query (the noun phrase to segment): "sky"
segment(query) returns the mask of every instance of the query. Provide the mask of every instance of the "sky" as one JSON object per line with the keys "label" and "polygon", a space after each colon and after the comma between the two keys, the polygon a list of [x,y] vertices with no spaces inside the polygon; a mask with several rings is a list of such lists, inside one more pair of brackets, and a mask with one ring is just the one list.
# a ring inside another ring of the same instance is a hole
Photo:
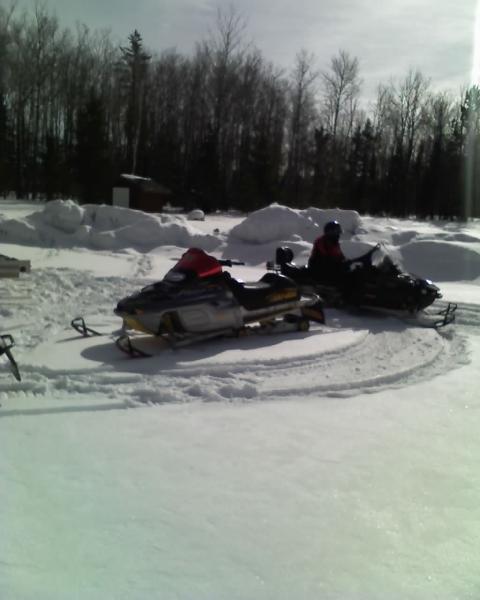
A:
{"label": "sky", "polygon": [[[204,221],[192,221],[183,215],[153,215],[114,206],[76,205],[71,201],[34,202],[0,199],[0,253],[31,261],[31,271],[1,281],[0,332],[13,334],[22,382],[13,379],[4,355],[0,357],[0,599],[5,600],[468,600],[479,598],[480,482],[480,404],[478,366],[480,362],[480,221],[446,222],[371,218],[348,211],[294,210],[277,204],[248,215],[207,215]],[[444,295],[430,309],[459,301],[456,323],[440,331],[386,315],[325,308],[326,325],[312,324],[310,331],[217,339],[174,350],[149,342],[150,358],[129,358],[120,352],[111,339],[119,335],[120,319],[111,311],[119,299],[164,276],[193,240],[207,248],[216,230],[215,256],[244,258],[246,264],[226,269],[234,277],[258,281],[277,245],[289,245],[302,265],[311,247],[311,226],[332,217],[358,224],[351,238],[345,231],[341,248],[362,253],[364,244],[380,241],[436,281]],[[68,324],[79,314],[105,335],[82,339]],[[157,243],[150,252],[139,244],[153,232]],[[255,231],[258,243],[246,241]]]}
{"label": "sky", "polygon": [[477,0],[321,0],[298,0],[294,2],[283,0],[235,0],[229,5],[216,0],[83,0],[46,0],[46,6],[57,14],[62,26],[72,26],[77,20],[95,29],[109,28],[114,39],[124,43],[135,27],[142,35],[146,46],[153,51],[175,47],[180,53],[190,53],[197,42],[205,38],[215,27],[217,8],[232,6],[246,21],[245,40],[250,41],[261,50],[265,58],[288,71],[292,68],[296,54],[303,48],[314,55],[319,69],[328,69],[332,57],[342,48],[359,59],[361,76],[363,80],[363,96],[374,97],[377,84],[403,78],[410,68],[418,68],[429,78],[435,89],[452,89],[455,93],[464,85],[470,83],[475,49],[474,37]]}

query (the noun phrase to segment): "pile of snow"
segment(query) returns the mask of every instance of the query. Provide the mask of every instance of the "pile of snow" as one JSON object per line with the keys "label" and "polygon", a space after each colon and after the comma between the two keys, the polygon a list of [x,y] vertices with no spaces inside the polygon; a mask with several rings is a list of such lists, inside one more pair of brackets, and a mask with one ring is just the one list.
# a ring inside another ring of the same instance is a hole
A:
{"label": "pile of snow", "polygon": [[402,257],[402,263],[406,270],[437,281],[470,281],[480,277],[480,243],[478,239],[470,246],[464,242],[460,243],[432,240],[416,240],[403,245],[399,250]]}
{"label": "pile of snow", "polygon": [[321,232],[319,227],[308,218],[301,214],[301,211],[277,204],[274,204],[270,206],[254,212],[230,231],[230,236],[240,241],[249,243],[260,244],[281,240],[289,240],[297,236],[303,239],[314,240]]}
{"label": "pile of snow", "polygon": [[204,233],[189,225],[184,217],[176,215],[156,215],[121,207],[102,205],[86,205],[80,206],[70,200],[55,200],[47,203],[42,211],[38,211],[20,219],[0,219],[0,241],[6,243],[17,243],[29,245],[60,247],[87,247],[105,250],[117,250],[132,248],[141,251],[147,251],[160,246],[171,245],[185,248],[195,246],[211,252],[221,242],[216,236]]}
{"label": "pile of snow", "polygon": [[323,233],[323,227],[328,221],[335,220],[339,221],[344,232],[347,236],[355,233],[361,225],[361,219],[356,211],[336,209],[323,209],[311,208],[304,210],[293,209],[279,204],[273,204],[249,215],[246,219],[231,230],[230,236],[243,243],[263,244],[275,241],[297,240],[301,239],[310,242]]}
{"label": "pile of snow", "polygon": [[82,224],[85,212],[85,210],[73,201],[60,201],[47,202],[42,215],[42,221],[53,228],[69,234],[74,234]]}
{"label": "pile of snow", "polygon": [[327,222],[335,220],[339,222],[342,228],[344,237],[356,234],[362,226],[362,221],[358,212],[353,210],[336,209],[322,209],[311,207],[300,212],[320,227],[322,231],[324,226]]}
{"label": "pile of snow", "polygon": [[199,209],[193,209],[188,215],[188,219],[191,220],[200,221],[204,221],[205,219],[205,214],[203,210]]}
{"label": "pile of snow", "polygon": [[[480,237],[474,224],[404,221],[397,219],[387,219],[379,226],[380,221],[367,216],[362,219],[356,211],[336,209],[319,209],[312,207],[300,210],[274,204],[252,213],[232,226],[233,218],[219,215],[209,215],[207,221],[197,221],[198,225],[191,224],[187,220],[206,218],[202,210],[193,210],[188,215],[152,214],[123,207],[89,204],[80,206],[71,200],[57,200],[46,203],[41,210],[35,210],[29,214],[17,213],[9,217],[0,215],[0,244],[18,244],[48,248],[84,248],[88,250],[117,251],[131,249],[145,254],[156,248],[174,247],[178,248],[199,247],[209,252],[215,251],[227,258],[235,258],[252,265],[258,265],[273,259],[276,246],[285,244],[291,248],[297,261],[305,263],[315,238],[322,234],[325,223],[331,220],[339,220],[343,230],[341,246],[348,259],[363,254],[373,244],[381,242],[384,250],[404,269],[435,281],[471,281],[480,277]],[[212,229],[212,224],[221,225]]]}

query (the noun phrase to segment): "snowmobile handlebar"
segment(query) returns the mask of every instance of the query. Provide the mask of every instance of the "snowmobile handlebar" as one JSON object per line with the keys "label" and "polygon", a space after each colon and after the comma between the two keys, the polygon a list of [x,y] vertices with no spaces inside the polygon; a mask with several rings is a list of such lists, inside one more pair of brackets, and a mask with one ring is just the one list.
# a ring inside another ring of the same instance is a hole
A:
{"label": "snowmobile handlebar", "polygon": [[374,253],[376,250],[380,249],[381,244],[379,243],[377,243],[367,251],[364,256],[370,255]]}
{"label": "snowmobile handlebar", "polygon": [[355,263],[365,263],[370,260],[372,255],[376,251],[381,247],[380,243],[377,243],[376,245],[371,248],[364,254],[352,259],[347,260],[346,262],[347,266],[349,266]]}
{"label": "snowmobile handlebar", "polygon": [[[245,265],[245,262],[236,260],[234,259],[222,259],[218,258],[220,259],[216,259],[217,261],[220,265],[230,267],[238,265]],[[170,259],[177,262],[181,260],[181,259],[177,257]]]}
{"label": "snowmobile handlebar", "polygon": [[229,259],[218,259],[218,262],[223,266],[231,267],[233,266],[240,265],[244,265],[246,264],[242,261],[235,260]]}
{"label": "snowmobile handlebar", "polygon": [[365,257],[370,257],[375,252],[380,249],[381,246],[380,243],[377,243],[362,256]]}

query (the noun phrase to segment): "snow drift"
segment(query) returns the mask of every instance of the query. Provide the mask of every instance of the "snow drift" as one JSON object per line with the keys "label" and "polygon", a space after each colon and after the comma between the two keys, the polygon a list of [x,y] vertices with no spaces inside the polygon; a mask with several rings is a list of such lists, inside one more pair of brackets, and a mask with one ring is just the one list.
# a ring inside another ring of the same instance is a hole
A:
{"label": "snow drift", "polygon": [[254,212],[241,223],[233,228],[229,234],[234,238],[245,243],[262,244],[274,241],[302,239],[311,242],[317,237],[322,234],[325,223],[331,220],[339,220],[345,234],[354,234],[362,222],[357,212],[338,209],[325,210],[314,208],[303,210],[298,210],[277,204],[272,205]]}
{"label": "snow drift", "polygon": [[196,246],[208,251],[214,250],[220,243],[219,237],[204,233],[187,223],[185,217],[177,215],[164,215],[150,214],[131,209],[104,205],[86,205],[80,206],[70,200],[56,200],[46,203],[42,210],[20,219],[5,219],[0,221],[0,242],[17,243],[34,246],[69,247],[87,247],[105,250],[118,250],[130,248],[145,252],[159,246],[172,245],[183,247]]}
{"label": "snow drift", "polygon": [[57,200],[46,203],[41,209],[22,217],[8,218],[0,215],[0,242],[47,248],[81,248],[113,252],[131,249],[146,254],[157,248],[175,247],[184,248],[195,246],[210,252],[215,251],[227,258],[237,258],[256,266],[273,259],[275,247],[284,244],[290,246],[299,262],[305,261],[314,239],[322,233],[324,224],[330,220],[338,220],[343,227],[342,248],[347,257],[352,258],[363,253],[374,243],[383,242],[384,248],[403,268],[424,277],[439,281],[472,281],[480,277],[480,238],[476,224],[421,222],[386,218],[381,228],[373,217],[362,217],[354,210],[308,208],[302,211],[275,203],[252,213],[244,218],[230,219],[231,227],[208,227],[209,220],[192,224],[188,215],[150,214],[126,208],[103,205],[79,205],[71,200]]}

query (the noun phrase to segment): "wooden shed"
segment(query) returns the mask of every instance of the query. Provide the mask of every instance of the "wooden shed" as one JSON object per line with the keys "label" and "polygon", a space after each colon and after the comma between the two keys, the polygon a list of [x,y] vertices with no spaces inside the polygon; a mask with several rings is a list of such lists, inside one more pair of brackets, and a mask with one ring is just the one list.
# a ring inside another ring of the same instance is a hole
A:
{"label": "wooden shed", "polygon": [[160,212],[165,204],[171,201],[173,195],[171,190],[149,178],[142,177],[131,174],[121,174],[113,187],[112,194],[112,205],[141,210],[147,212]]}

